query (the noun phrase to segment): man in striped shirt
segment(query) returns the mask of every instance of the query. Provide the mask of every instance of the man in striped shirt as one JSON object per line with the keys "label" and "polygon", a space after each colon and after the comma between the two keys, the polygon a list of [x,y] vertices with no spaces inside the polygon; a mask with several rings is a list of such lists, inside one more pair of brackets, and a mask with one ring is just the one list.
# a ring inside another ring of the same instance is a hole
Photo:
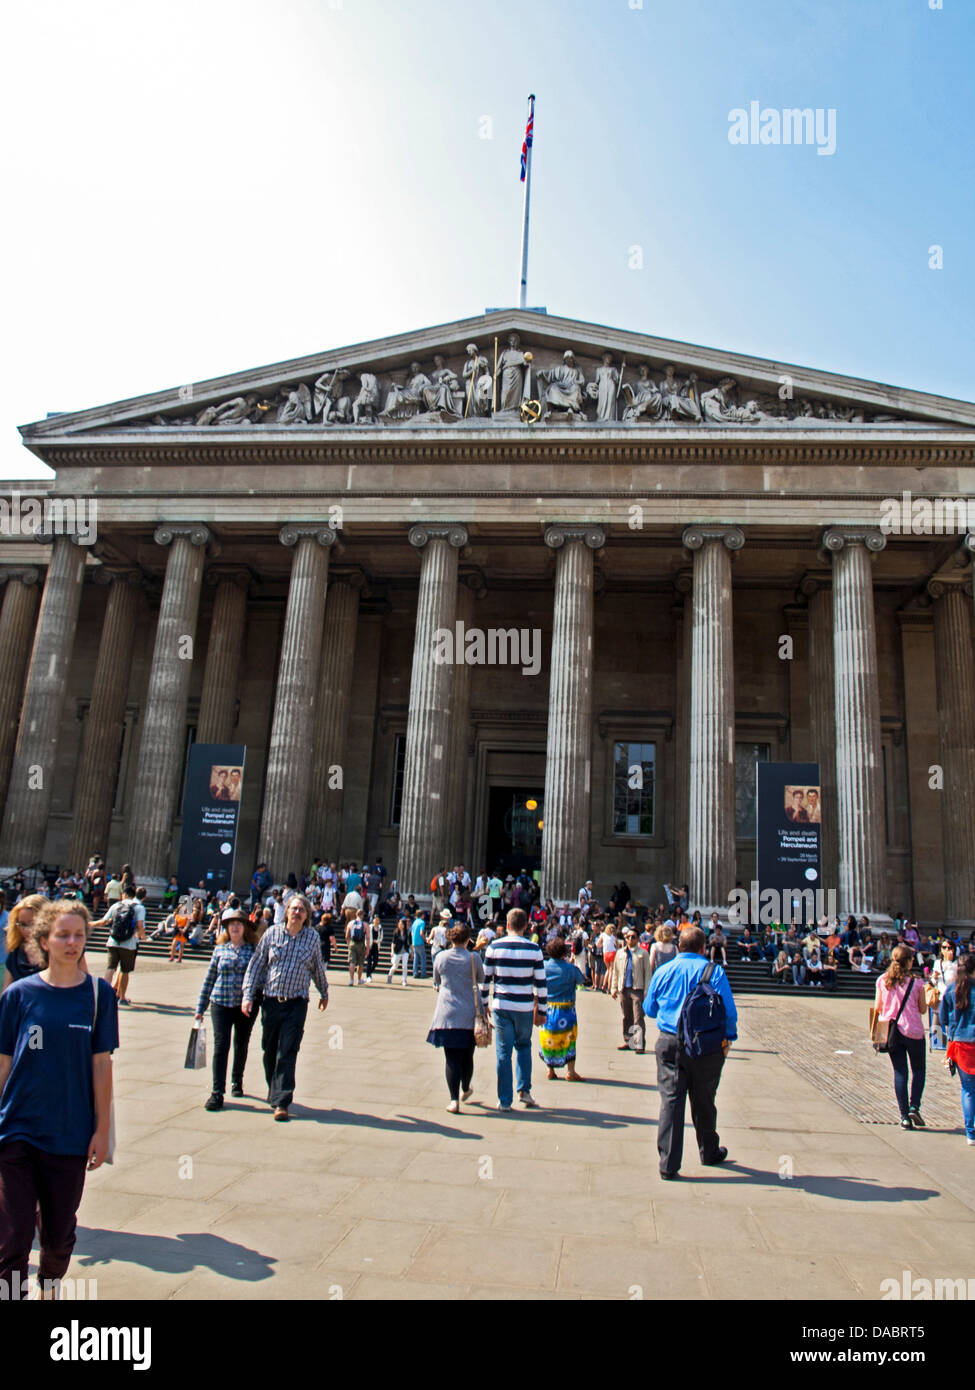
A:
{"label": "man in striped shirt", "polygon": [[544,1023],[547,994],[543,954],[538,945],[526,938],[527,916],[524,910],[516,908],[507,913],[507,932],[490,943],[484,955],[485,996],[494,982],[493,1007],[497,1058],[498,1111],[511,1111],[513,1100],[512,1067],[512,1050],[515,1054],[519,1098],[524,1108],[539,1108],[531,1093],[532,1037],[533,1023]]}

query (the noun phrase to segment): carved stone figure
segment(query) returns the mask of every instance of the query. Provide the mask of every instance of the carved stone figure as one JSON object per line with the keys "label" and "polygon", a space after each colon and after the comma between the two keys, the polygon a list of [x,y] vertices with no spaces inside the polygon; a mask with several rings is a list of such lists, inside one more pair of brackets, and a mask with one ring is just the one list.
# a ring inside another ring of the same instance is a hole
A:
{"label": "carved stone figure", "polygon": [[602,365],[596,370],[595,379],[587,386],[587,396],[597,401],[596,412],[596,420],[611,421],[616,420],[616,405],[620,373],[612,364],[612,355],[604,352],[601,359]]}
{"label": "carved stone figure", "polygon": [[665,419],[688,418],[700,423],[702,419],[701,409],[694,395],[697,379],[693,373],[685,380],[677,379],[674,365],[667,365],[664,378],[659,385]]}
{"label": "carved stone figure", "polygon": [[744,407],[739,407],[734,404],[733,396],[738,384],[732,377],[720,380],[718,386],[701,394],[701,405],[705,419],[714,423],[724,424],[735,423],[757,423],[767,418],[759,409],[755,400],[748,401]]}
{"label": "carved stone figure", "polygon": [[368,372],[361,372],[360,377],[360,390],[352,404],[353,419],[355,424],[375,422],[376,408],[379,398],[379,385],[376,376]]}
{"label": "carved stone figure", "polygon": [[498,411],[518,411],[525,396],[526,388],[526,356],[520,345],[520,336],[516,333],[511,333],[508,338],[508,346],[498,357],[499,390]]}
{"label": "carved stone figure", "polygon": [[450,368],[446,367],[444,357],[437,355],[434,359],[434,369],[431,375],[432,383],[422,391],[424,402],[428,411],[445,413],[452,416],[460,416],[463,412],[463,395],[460,383],[455,373]]}
{"label": "carved stone figure", "polygon": [[848,407],[841,407],[832,402],[824,402],[819,404],[818,413],[820,419],[850,423],[863,423],[864,417],[862,410],[852,406]]}
{"label": "carved stone figure", "polygon": [[313,412],[316,417],[321,413],[322,423],[347,422],[351,419],[351,398],[343,392],[344,384],[351,373],[345,368],[337,368],[322,375],[314,384]]}
{"label": "carved stone figure", "polygon": [[477,343],[467,344],[466,350],[468,355],[464,365],[462,374],[464,383],[464,412],[468,416],[485,416],[490,413],[493,393],[493,383],[486,356],[480,355]]}
{"label": "carved stone figure", "polygon": [[294,387],[285,387],[280,390],[283,400],[277,412],[277,423],[284,425],[310,422],[312,418],[312,400],[311,393],[307,385],[302,383]]}
{"label": "carved stone figure", "polygon": [[266,402],[258,402],[257,396],[249,395],[245,397],[237,397],[215,406],[206,407],[196,418],[194,423],[198,426],[225,425],[253,423],[271,408]]}
{"label": "carved stone figure", "polygon": [[576,366],[573,352],[569,350],[563,354],[563,362],[561,366],[537,372],[538,379],[546,387],[544,401],[546,409],[542,419],[547,419],[553,409],[566,411],[574,418],[585,419],[583,407],[583,393],[585,386],[585,375],[582,369]]}
{"label": "carved stone figure", "polygon": [[433,388],[430,378],[423,372],[419,362],[414,361],[410,365],[410,376],[404,384],[393,382],[387,395],[381,414],[381,419],[402,421],[413,418],[425,404],[425,393]]}
{"label": "carved stone figure", "polygon": [[656,384],[649,377],[649,367],[642,363],[638,369],[638,380],[634,383],[623,382],[622,390],[628,401],[623,413],[623,423],[630,424],[640,421],[655,422],[661,419],[663,411],[663,404],[661,395]]}

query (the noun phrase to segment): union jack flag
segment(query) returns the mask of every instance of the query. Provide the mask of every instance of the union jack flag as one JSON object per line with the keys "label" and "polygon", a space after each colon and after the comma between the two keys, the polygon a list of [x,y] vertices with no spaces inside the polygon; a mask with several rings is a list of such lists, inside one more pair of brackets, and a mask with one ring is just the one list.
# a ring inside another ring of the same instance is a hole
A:
{"label": "union jack flag", "polygon": [[526,179],[528,152],[532,146],[533,140],[534,110],[534,95],[529,100],[529,113],[521,155],[520,178],[523,183]]}

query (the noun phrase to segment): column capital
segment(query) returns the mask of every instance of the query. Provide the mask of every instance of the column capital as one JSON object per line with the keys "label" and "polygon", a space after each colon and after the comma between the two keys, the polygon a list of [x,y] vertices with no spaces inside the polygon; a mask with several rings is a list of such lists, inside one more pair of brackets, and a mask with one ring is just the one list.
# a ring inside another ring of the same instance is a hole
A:
{"label": "column capital", "polygon": [[159,526],[154,533],[154,542],[161,546],[168,546],[178,536],[186,536],[194,547],[206,546],[212,539],[211,533],[207,527],[201,523],[186,524],[178,523]]}
{"label": "column capital", "polygon": [[807,572],[801,579],[798,587],[800,593],[809,599],[820,591],[830,591],[832,587],[832,575],[828,572]]}
{"label": "column capital", "polygon": [[361,593],[363,597],[369,597],[369,590],[368,577],[361,567],[353,565],[337,569],[330,569],[329,578],[330,585],[344,585]]}
{"label": "column capital", "polygon": [[682,544],[687,550],[694,551],[701,549],[707,542],[722,542],[729,551],[741,550],[745,543],[745,534],[738,526],[712,525],[696,525],[685,528],[682,537]]}
{"label": "column capital", "polygon": [[468,545],[469,535],[466,526],[460,523],[440,522],[424,522],[411,527],[408,537],[409,543],[417,549],[423,549],[431,538],[446,539],[451,547],[460,550]]}
{"label": "column capital", "polygon": [[975,532],[970,532],[963,537],[963,548],[970,554],[975,555]]}
{"label": "column capital", "polygon": [[673,577],[673,585],[678,594],[685,596],[691,594],[693,590],[693,573],[691,569],[687,568],[683,568],[676,573]]}
{"label": "column capital", "polygon": [[91,583],[101,587],[106,587],[118,583],[128,586],[135,587],[142,583],[143,576],[138,569],[130,567],[117,567],[103,564],[91,571]]}
{"label": "column capital", "polygon": [[215,588],[224,583],[229,583],[244,590],[248,589],[253,577],[251,572],[246,566],[238,565],[224,565],[220,566],[209,566],[204,576],[204,585],[208,588]]}
{"label": "column capital", "polygon": [[926,591],[932,600],[936,601],[953,592],[962,592],[972,597],[973,592],[972,580],[953,580],[936,577],[928,580],[926,586]]}
{"label": "column capital", "polygon": [[283,546],[290,547],[296,546],[300,538],[307,537],[313,537],[322,547],[332,547],[337,541],[337,531],[326,524],[321,523],[295,524],[290,523],[281,528],[278,539]]}
{"label": "column capital", "polygon": [[544,534],[544,544],[551,549],[561,548],[568,541],[580,541],[593,550],[601,550],[606,545],[606,531],[599,525],[576,525],[557,523],[546,527]]}
{"label": "column capital", "polygon": [[35,567],[2,567],[0,571],[0,585],[5,584],[8,580],[17,579],[27,587],[33,586],[39,582],[40,570]]}
{"label": "column capital", "polygon": [[823,547],[828,552],[837,553],[849,545],[864,544],[869,551],[880,552],[886,547],[887,538],[884,532],[878,528],[863,526],[845,526],[841,525],[828,528],[823,535]]}

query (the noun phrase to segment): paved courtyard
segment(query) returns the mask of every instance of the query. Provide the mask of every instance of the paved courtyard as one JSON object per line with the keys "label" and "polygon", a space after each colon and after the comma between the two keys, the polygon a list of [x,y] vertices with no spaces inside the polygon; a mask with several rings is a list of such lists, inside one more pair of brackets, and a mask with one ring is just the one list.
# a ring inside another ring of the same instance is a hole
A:
{"label": "paved courtyard", "polygon": [[931,1128],[925,1134],[861,1120],[830,1096],[865,1084],[857,1104],[876,1118],[895,1117],[888,1059],[875,1056],[864,1040],[865,1004],[838,1000],[741,999],[741,1038],[730,1054],[719,1093],[719,1130],[735,1163],[720,1169],[701,1169],[689,1129],[683,1181],[667,1185],[657,1178],[655,1065],[652,1055],[621,1054],[618,1006],[604,996],[580,995],[579,1069],[589,1084],[548,1083],[536,1058],[533,1089],[544,1110],[500,1115],[495,1110],[493,1051],[477,1054],[473,1099],[460,1116],[448,1115],[441,1054],[424,1042],[434,999],[431,984],[350,989],[336,971],[327,1013],[309,1012],[291,1124],[274,1124],[265,1104],[257,1024],[247,1070],[244,1099],[205,1113],[209,1074],[181,1069],[203,966],[141,960],[132,981],[133,1006],[123,1011],[116,1067],[118,1159],[88,1179],[70,1276],[98,1280],[98,1298],[176,1299],[361,1298],[877,1298],[884,1278],[975,1276],[975,1150],[966,1147],[954,1084],[929,1067]]}

